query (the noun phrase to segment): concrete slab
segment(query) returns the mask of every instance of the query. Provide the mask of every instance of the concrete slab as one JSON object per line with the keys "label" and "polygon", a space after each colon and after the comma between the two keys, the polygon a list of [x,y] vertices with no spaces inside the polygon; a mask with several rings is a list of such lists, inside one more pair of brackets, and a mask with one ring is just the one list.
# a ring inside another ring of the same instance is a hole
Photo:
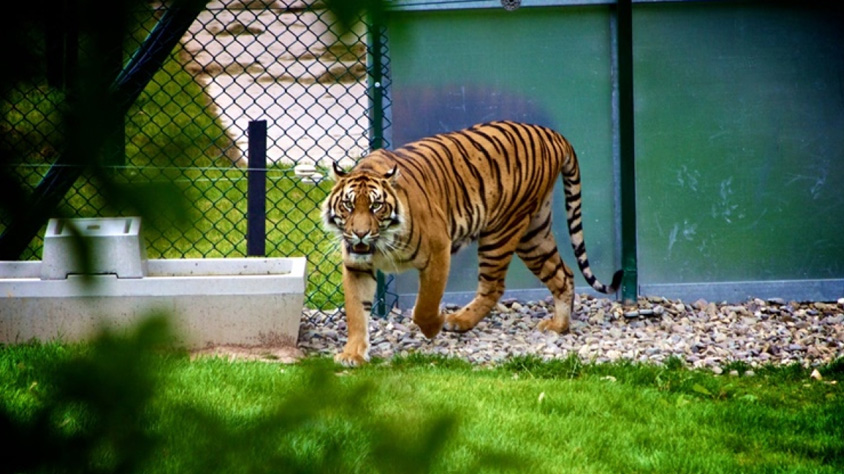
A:
{"label": "concrete slab", "polygon": [[170,315],[173,326],[179,335],[178,342],[188,348],[233,344],[246,346],[267,345],[296,345],[306,282],[306,258],[241,258],[224,259],[148,260],[148,274],[142,278],[125,279],[112,275],[71,276],[63,280],[41,280],[40,275],[40,262],[0,262],[0,343],[19,343],[34,339],[72,341],[84,340],[92,336],[103,326],[119,329],[128,328],[152,313],[161,312]]}

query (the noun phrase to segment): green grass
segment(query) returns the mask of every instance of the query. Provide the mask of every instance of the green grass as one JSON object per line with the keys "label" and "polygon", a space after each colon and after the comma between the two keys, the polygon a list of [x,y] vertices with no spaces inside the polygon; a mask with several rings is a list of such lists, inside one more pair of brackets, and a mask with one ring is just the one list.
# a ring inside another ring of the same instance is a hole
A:
{"label": "green grass", "polygon": [[[91,432],[108,435],[109,443],[95,444],[85,462],[108,467],[131,457],[121,453],[120,439],[148,445],[148,458],[142,465],[144,472],[279,472],[285,466],[289,472],[666,472],[761,472],[842,472],[844,460],[844,360],[820,368],[825,380],[811,380],[808,369],[798,366],[757,368],[754,377],[715,376],[709,372],[690,370],[674,359],[664,366],[630,364],[583,364],[574,358],[550,362],[521,357],[494,368],[479,368],[458,360],[414,355],[347,371],[324,359],[311,359],[289,366],[260,362],[232,362],[216,358],[191,359],[181,353],[144,351],[139,337],[86,345],[30,344],[0,348],[0,413],[6,412],[20,426],[44,417],[73,439]],[[84,377],[84,391],[67,381],[75,376]],[[96,407],[112,400],[117,416]],[[121,420],[128,434],[104,421]]]}

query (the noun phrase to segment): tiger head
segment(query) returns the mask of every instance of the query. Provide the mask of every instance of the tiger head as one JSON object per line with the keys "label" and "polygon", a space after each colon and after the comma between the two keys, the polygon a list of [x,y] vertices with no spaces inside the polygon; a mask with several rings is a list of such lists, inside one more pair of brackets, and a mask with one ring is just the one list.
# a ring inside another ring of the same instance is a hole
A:
{"label": "tiger head", "polygon": [[353,260],[362,263],[369,263],[376,252],[387,255],[396,248],[394,240],[396,234],[401,230],[403,222],[401,204],[397,197],[394,187],[398,173],[395,166],[385,172],[379,172],[370,168],[353,170],[349,172],[344,171],[335,162],[334,167],[336,182],[329,195],[323,204],[322,217],[326,229],[340,237],[345,248],[345,254]]}

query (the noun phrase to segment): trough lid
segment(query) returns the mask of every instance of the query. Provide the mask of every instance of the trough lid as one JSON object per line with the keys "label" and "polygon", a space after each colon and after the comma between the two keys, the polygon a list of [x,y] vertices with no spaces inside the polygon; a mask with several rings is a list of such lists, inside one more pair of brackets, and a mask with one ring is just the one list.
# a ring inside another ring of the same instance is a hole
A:
{"label": "trough lid", "polygon": [[51,219],[46,231],[46,237],[69,237],[73,235],[75,229],[81,236],[88,237],[118,236],[127,235],[139,234],[140,218],[80,218],[76,219]]}
{"label": "trough lid", "polygon": [[41,275],[41,279],[64,279],[71,274],[80,274],[87,271],[78,257],[76,238],[81,238],[87,243],[90,254],[88,274],[114,274],[121,278],[140,278],[146,275],[146,258],[145,247],[141,238],[141,219],[137,217],[108,218],[50,219],[45,233]]}

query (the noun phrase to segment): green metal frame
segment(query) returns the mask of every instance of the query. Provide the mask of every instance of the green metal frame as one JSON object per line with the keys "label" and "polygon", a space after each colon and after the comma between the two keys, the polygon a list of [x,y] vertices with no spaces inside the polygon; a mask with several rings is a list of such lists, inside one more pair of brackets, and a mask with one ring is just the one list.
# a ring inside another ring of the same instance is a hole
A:
{"label": "green metal frame", "polygon": [[[384,129],[383,98],[384,93],[382,71],[383,64],[382,60],[383,48],[382,36],[383,32],[383,24],[378,16],[370,15],[368,36],[369,42],[369,82],[368,86],[371,103],[371,120],[370,149],[375,150],[384,147]],[[376,296],[372,311],[375,316],[383,317],[387,315],[386,299],[387,287],[385,275],[379,270],[376,275]]]}
{"label": "green metal frame", "polygon": [[617,63],[619,124],[621,219],[621,246],[623,277],[621,291],[624,304],[636,303],[638,296],[636,206],[634,128],[633,67],[632,16],[632,0],[619,0],[614,12],[616,16],[617,26]]}

